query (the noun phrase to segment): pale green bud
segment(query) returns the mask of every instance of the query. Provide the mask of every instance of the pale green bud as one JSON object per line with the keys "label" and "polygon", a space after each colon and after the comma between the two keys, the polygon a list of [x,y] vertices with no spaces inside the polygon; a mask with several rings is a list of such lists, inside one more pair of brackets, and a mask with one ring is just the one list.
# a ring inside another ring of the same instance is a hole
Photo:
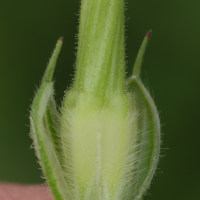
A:
{"label": "pale green bud", "polygon": [[135,63],[133,74],[126,82],[125,77],[125,58],[124,35],[124,0],[82,0],[81,7],[77,58],[75,79],[71,89],[66,92],[60,114],[56,109],[55,103],[53,99],[53,85],[52,78],[57,58],[62,45],[62,39],[59,39],[42,81],[41,85],[34,99],[31,112],[31,135],[34,141],[36,152],[48,183],[55,200],[141,200],[150,183],[156,167],[159,155],[160,137],[160,125],[157,111],[152,99],[139,78],[142,59],[148,40],[150,36],[150,31],[146,35]]}

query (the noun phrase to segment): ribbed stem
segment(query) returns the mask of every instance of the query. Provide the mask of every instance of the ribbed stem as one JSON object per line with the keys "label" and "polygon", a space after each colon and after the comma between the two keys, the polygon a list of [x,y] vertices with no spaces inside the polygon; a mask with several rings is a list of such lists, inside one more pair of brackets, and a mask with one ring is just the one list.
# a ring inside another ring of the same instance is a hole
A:
{"label": "ribbed stem", "polygon": [[82,0],[81,5],[80,23],[78,43],[78,50],[76,68],[76,76],[73,89],[80,91],[90,92],[95,93],[101,97],[122,92],[124,91],[125,83],[125,66],[124,23],[124,0]]}

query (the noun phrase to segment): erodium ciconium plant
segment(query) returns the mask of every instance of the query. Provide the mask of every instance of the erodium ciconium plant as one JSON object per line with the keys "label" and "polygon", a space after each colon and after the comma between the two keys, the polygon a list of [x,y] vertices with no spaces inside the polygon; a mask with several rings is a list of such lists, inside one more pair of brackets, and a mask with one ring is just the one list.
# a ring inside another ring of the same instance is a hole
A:
{"label": "erodium ciconium plant", "polygon": [[160,140],[160,126],[158,114],[152,98],[140,80],[140,70],[145,49],[150,36],[150,32],[147,33],[139,51],[133,70],[132,76],[126,80],[125,75],[124,7],[124,0],[81,0],[81,6],[75,78],[73,83],[70,89],[66,91],[65,96],[59,112],[53,99],[54,93],[52,78],[57,58],[62,45],[62,39],[59,39],[44,75],[40,86],[33,101],[30,118],[31,124],[31,135],[33,139],[37,155],[48,184],[55,200],[141,200],[145,192],[148,188],[156,168],[159,156]]}

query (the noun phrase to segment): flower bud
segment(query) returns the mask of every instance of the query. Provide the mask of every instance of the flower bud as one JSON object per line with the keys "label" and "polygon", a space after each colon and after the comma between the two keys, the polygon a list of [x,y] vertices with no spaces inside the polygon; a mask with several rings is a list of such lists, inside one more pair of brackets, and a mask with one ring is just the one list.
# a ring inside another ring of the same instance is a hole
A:
{"label": "flower bud", "polygon": [[66,93],[59,113],[57,110],[53,97],[54,92],[52,78],[57,58],[62,45],[62,39],[59,39],[42,81],[41,85],[34,99],[31,112],[31,136],[34,141],[36,152],[46,178],[55,200],[141,200],[150,183],[156,167],[159,155],[160,129],[158,114],[152,99],[140,80],[140,71],[143,55],[150,35],[150,31],[146,35],[135,63],[133,74],[128,80],[125,80],[125,56],[124,33],[124,0],[82,0],[81,7],[78,43],[78,49],[74,82],[71,87]]}

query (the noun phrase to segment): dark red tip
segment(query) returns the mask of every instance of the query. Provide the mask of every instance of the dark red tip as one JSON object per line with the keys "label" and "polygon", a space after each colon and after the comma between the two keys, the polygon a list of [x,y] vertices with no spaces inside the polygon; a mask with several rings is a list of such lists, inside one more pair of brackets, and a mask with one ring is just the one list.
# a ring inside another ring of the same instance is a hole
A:
{"label": "dark red tip", "polygon": [[61,37],[60,36],[59,41],[63,41],[63,37]]}
{"label": "dark red tip", "polygon": [[150,31],[152,30],[148,31],[146,35],[148,39],[150,38],[151,34],[152,31]]}

